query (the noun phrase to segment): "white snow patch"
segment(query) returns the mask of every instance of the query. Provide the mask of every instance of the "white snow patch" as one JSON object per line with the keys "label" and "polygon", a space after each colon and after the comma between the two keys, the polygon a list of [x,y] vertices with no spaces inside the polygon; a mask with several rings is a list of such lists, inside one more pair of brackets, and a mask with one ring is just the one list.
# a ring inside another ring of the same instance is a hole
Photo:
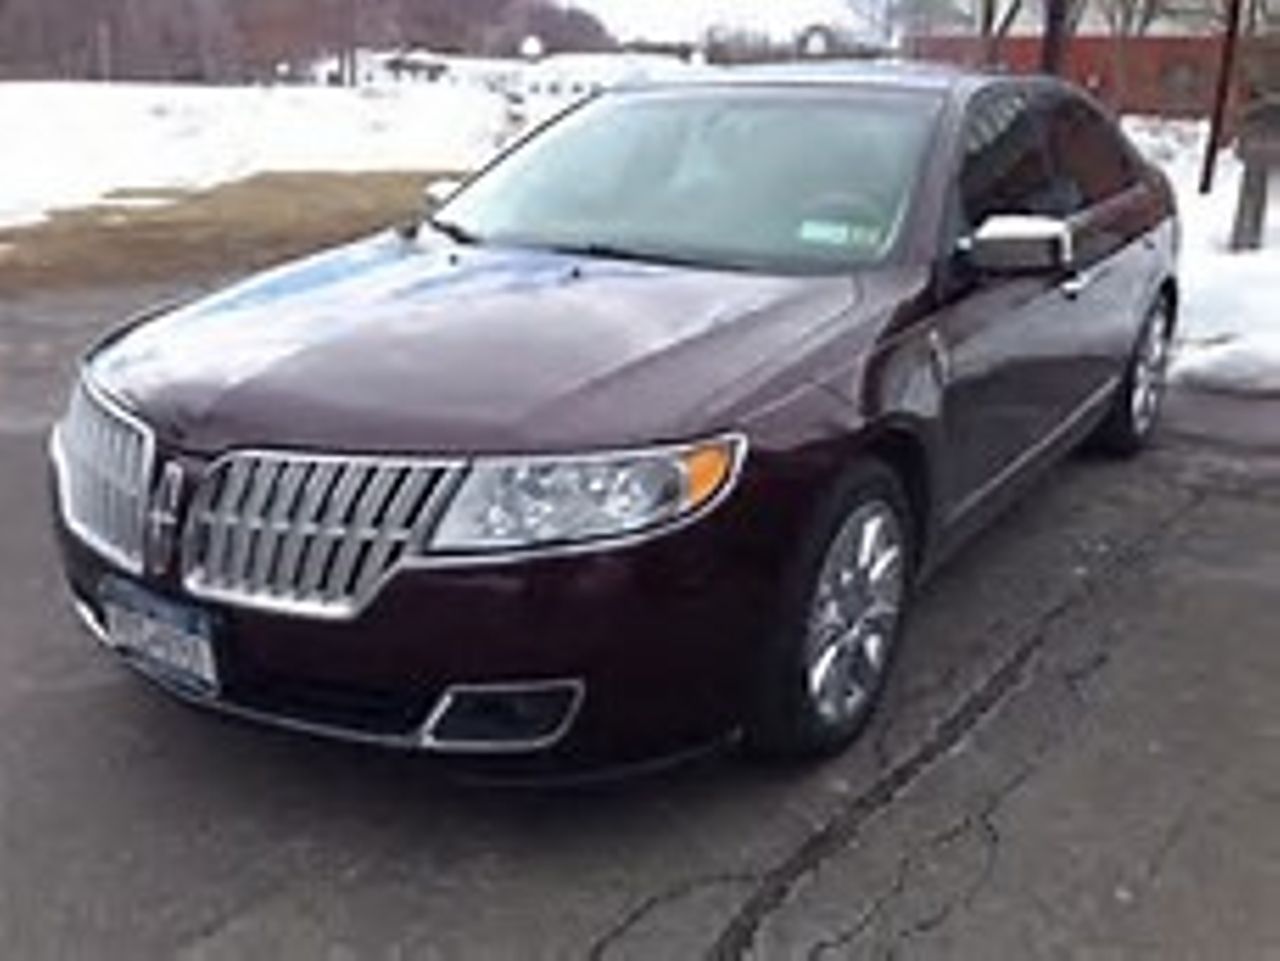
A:
{"label": "white snow patch", "polygon": [[173,202],[170,196],[148,196],[142,195],[136,196],[132,195],[122,196],[110,195],[99,200],[99,205],[113,208],[128,209],[151,209],[165,206]]}
{"label": "white snow patch", "polygon": [[0,227],[37,222],[52,210],[90,205],[121,188],[198,190],[266,171],[307,171],[466,170],[483,160],[500,138],[506,121],[502,97],[476,88],[422,86],[352,89],[287,87],[230,88],[134,84],[0,83],[0,124],[5,143],[0,155]]}
{"label": "white snow patch", "polygon": [[1181,265],[1182,299],[1180,345],[1172,376],[1191,387],[1232,392],[1280,395],[1280,184],[1273,180],[1262,250],[1232,253],[1228,248],[1243,167],[1232,149],[1221,151],[1211,195],[1199,195],[1198,183],[1207,135],[1206,123],[1130,117],[1125,127],[1139,147],[1167,171],[1177,192],[1183,230]]}

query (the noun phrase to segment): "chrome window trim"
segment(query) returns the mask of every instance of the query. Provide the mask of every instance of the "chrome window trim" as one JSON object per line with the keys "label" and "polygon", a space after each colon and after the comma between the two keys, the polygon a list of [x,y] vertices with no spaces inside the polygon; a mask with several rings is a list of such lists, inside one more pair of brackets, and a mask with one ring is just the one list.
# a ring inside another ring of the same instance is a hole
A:
{"label": "chrome window trim", "polygon": [[[49,455],[55,471],[57,502],[60,516],[70,532],[82,542],[107,560],[135,576],[142,576],[145,571],[145,534],[139,544],[137,556],[133,556],[106,541],[75,518],[68,499],[67,480],[68,463],[64,444],[63,429],[70,407],[70,401],[67,410],[50,430],[48,445]],[[116,417],[141,437],[143,448],[143,478],[144,496],[139,498],[139,531],[145,531],[151,482],[155,467],[156,439],[153,429],[93,381],[86,368],[81,364],[73,382],[72,392],[83,389],[93,403],[97,404],[110,416]]]}

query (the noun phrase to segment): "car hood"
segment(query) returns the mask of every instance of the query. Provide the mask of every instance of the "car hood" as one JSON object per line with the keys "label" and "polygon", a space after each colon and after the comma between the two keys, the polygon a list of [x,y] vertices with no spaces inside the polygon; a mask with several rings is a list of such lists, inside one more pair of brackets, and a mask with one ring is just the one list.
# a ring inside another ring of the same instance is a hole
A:
{"label": "car hood", "polygon": [[145,418],[170,442],[196,452],[250,446],[437,452],[517,451],[646,443],[727,427],[783,360],[787,347],[851,311],[858,298],[851,278],[782,277],[575,257],[542,251],[412,242],[390,233],[288,265],[134,327],[105,343],[90,359],[90,376]]}

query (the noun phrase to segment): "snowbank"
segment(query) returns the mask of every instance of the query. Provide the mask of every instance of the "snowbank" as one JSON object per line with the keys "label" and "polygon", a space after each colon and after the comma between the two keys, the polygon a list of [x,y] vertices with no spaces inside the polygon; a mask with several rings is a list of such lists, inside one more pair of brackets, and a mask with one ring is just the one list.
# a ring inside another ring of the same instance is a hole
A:
{"label": "snowbank", "polygon": [[1138,146],[1167,171],[1177,190],[1184,232],[1181,272],[1183,291],[1181,343],[1172,376],[1189,386],[1230,392],[1280,394],[1280,197],[1275,193],[1280,184],[1273,184],[1263,249],[1255,252],[1231,253],[1228,247],[1242,169],[1232,150],[1220,153],[1213,192],[1205,198],[1197,190],[1207,131],[1207,124],[1134,118],[1125,125]]}
{"label": "snowbank", "polygon": [[36,222],[51,210],[92,204],[118,188],[197,190],[265,171],[461,170],[480,162],[501,135],[505,119],[503,99],[483,90],[449,87],[368,88],[359,90],[324,88],[225,88],[83,83],[0,83],[0,123],[5,145],[0,154],[0,227]]}

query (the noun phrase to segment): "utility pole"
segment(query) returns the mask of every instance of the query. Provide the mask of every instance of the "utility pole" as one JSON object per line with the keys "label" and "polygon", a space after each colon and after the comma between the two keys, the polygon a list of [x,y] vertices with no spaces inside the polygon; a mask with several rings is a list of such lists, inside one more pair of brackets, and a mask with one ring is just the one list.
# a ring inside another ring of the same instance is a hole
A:
{"label": "utility pole", "polygon": [[1048,74],[1062,74],[1065,68],[1068,39],[1068,24],[1071,0],[1044,0],[1044,28],[1041,53],[1041,70]]}
{"label": "utility pole", "polygon": [[1222,41],[1218,78],[1215,93],[1210,131],[1203,163],[1199,191],[1203,195],[1211,191],[1215,174],[1217,150],[1221,140],[1227,106],[1235,71],[1235,63],[1242,4],[1241,0],[1228,0],[1227,19]]}

